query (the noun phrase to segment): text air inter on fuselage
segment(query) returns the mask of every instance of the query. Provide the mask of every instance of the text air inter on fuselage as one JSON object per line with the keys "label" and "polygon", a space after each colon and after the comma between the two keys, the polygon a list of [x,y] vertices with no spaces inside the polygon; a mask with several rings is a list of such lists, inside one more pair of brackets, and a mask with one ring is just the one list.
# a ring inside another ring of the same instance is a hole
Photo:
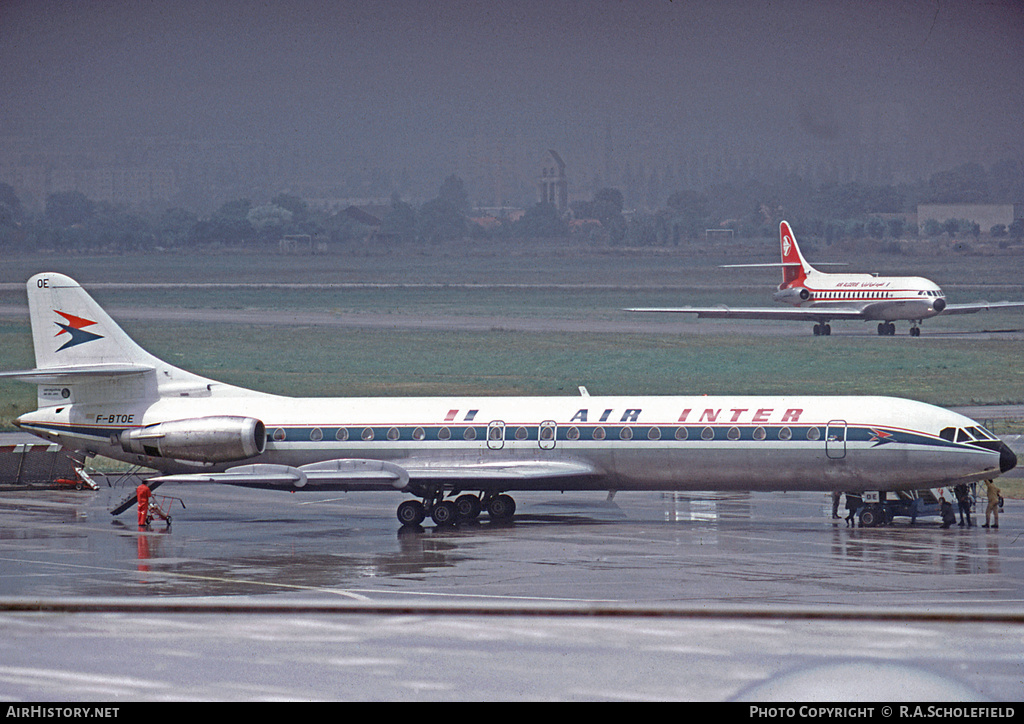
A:
{"label": "text air inter on fuselage", "polygon": [[[789,408],[779,413],[773,408],[705,408],[701,411],[690,408],[684,408],[676,421],[681,423],[690,421],[714,423],[719,422],[737,423],[742,422],[763,423],[780,422],[778,423],[797,422],[803,412],[803,408]],[[642,408],[626,408],[616,420],[621,423],[637,423],[640,419]],[[592,421],[589,408],[580,408],[569,421],[583,423]],[[602,409],[596,421],[604,423],[616,419],[617,411],[613,408]]]}

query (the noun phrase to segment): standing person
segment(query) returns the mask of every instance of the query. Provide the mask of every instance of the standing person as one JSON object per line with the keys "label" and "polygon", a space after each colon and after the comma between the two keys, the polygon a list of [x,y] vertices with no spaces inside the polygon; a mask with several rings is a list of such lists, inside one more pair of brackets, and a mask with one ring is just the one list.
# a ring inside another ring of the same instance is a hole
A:
{"label": "standing person", "polygon": [[151,490],[144,481],[139,484],[136,491],[137,501],[138,527],[144,527],[147,523],[151,494]]}
{"label": "standing person", "polygon": [[972,527],[972,523],[970,513],[970,506],[971,502],[967,484],[960,484],[954,487],[954,493],[957,499],[958,507],[960,515],[959,527],[963,526]]}
{"label": "standing person", "polygon": [[999,504],[1000,492],[999,488],[995,485],[993,480],[986,480],[985,483],[986,488],[987,504],[985,516],[985,524],[981,527],[989,528],[990,515],[994,516],[994,522],[992,527],[998,529]]}
{"label": "standing person", "polygon": [[862,501],[862,497],[857,494],[847,492],[845,493],[847,514],[846,521],[847,525],[852,527],[854,525],[853,521],[857,510],[861,507]]}

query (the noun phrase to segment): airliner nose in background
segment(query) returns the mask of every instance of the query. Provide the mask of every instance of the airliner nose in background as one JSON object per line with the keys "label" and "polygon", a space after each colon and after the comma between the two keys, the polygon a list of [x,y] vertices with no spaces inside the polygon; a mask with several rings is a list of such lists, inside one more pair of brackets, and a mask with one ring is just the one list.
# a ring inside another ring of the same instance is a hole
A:
{"label": "airliner nose in background", "polygon": [[801,253],[789,223],[783,220],[780,224],[781,263],[726,265],[730,268],[757,267],[782,267],[782,281],[772,298],[791,308],[727,307],[631,308],[625,311],[696,314],[698,318],[786,320],[811,320],[815,322],[813,329],[815,335],[831,335],[830,320],[855,320],[878,321],[878,335],[894,335],[896,328],[894,321],[905,320],[910,322],[910,336],[919,336],[921,321],[939,315],[965,314],[1000,308],[1024,308],[1024,302],[949,304],[943,291],[935,282],[921,277],[891,277],[859,273],[846,274],[821,272],[808,263]]}

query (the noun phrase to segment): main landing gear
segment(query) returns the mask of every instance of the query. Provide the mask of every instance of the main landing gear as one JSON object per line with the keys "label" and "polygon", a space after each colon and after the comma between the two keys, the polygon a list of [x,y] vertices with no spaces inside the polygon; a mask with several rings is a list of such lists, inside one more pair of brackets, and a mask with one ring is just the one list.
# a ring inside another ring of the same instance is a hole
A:
{"label": "main landing gear", "polygon": [[825,323],[815,324],[813,328],[813,332],[814,336],[831,336],[831,328],[829,324]]}
{"label": "main landing gear", "polygon": [[506,494],[485,493],[482,498],[472,494],[462,494],[453,500],[444,498],[444,492],[424,496],[423,500],[406,500],[398,506],[397,515],[399,522],[404,526],[419,526],[428,515],[438,527],[452,526],[460,522],[476,520],[485,508],[492,521],[508,521],[514,516],[516,505],[514,499]]}
{"label": "main landing gear", "polygon": [[[896,332],[896,327],[894,323],[890,322],[880,322],[877,328],[879,336],[893,336]],[[916,322],[913,322],[909,332],[910,336],[915,337],[920,336],[921,331]]]}

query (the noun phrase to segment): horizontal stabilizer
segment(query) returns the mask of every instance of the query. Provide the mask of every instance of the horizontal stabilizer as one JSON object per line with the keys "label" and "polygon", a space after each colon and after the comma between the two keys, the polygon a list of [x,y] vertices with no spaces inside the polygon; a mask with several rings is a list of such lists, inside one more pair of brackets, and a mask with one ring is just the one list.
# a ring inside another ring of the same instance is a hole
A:
{"label": "horizontal stabilizer", "polygon": [[154,366],[127,364],[82,364],[77,365],[4,372],[0,372],[0,378],[11,378],[26,382],[38,384],[70,384],[98,378],[143,374],[154,370]]}
{"label": "horizontal stabilizer", "polygon": [[[770,268],[801,267],[801,263],[794,261],[792,262],[764,263],[730,264],[726,265],[719,265],[719,268]],[[825,262],[823,263],[817,263],[817,266],[846,266],[848,263],[838,262],[831,263]]]}

